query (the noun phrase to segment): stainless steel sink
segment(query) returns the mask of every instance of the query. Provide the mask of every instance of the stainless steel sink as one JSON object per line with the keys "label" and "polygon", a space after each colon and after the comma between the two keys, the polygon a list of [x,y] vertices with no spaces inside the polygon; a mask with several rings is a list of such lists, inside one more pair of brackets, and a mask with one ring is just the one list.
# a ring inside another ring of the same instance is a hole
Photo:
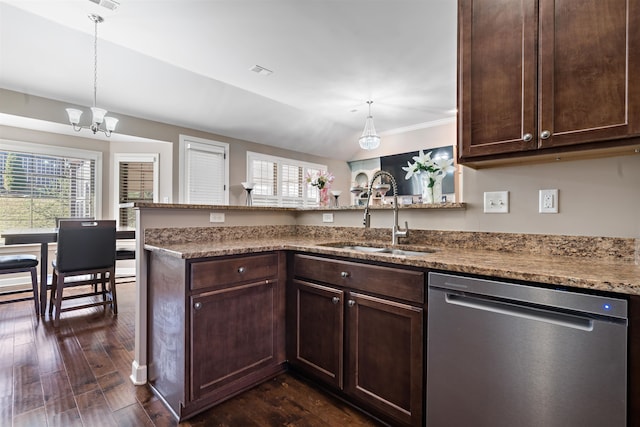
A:
{"label": "stainless steel sink", "polygon": [[347,243],[340,242],[336,243],[328,243],[320,245],[324,246],[357,251],[362,252],[388,254],[403,256],[421,256],[434,253],[435,249],[419,247],[421,248],[410,247],[412,248],[398,246],[394,247],[386,246],[377,246],[364,243]]}

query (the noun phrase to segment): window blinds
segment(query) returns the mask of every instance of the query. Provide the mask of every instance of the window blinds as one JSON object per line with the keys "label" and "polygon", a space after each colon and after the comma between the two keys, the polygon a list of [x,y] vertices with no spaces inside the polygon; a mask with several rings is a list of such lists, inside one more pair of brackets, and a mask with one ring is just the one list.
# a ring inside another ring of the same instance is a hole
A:
{"label": "window blinds", "polygon": [[213,204],[220,205],[225,204],[225,153],[223,148],[211,145],[189,142],[186,148],[186,187],[187,203],[194,204]]}
{"label": "window blinds", "polygon": [[95,217],[96,189],[96,160],[7,150],[0,150],[0,230],[22,228],[55,227],[57,217]]}
{"label": "window blinds", "polygon": [[[140,202],[153,202],[154,198],[154,162],[119,162],[119,203]],[[135,227],[135,213],[133,208],[119,208],[119,225],[127,227]]]}

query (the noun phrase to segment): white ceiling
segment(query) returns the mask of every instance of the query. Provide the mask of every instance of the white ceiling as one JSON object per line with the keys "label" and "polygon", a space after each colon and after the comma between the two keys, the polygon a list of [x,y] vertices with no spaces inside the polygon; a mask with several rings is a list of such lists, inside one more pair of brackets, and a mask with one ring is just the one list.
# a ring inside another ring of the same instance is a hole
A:
{"label": "white ceiling", "polygon": [[[454,115],[456,72],[456,1],[448,0],[124,0],[114,13],[87,0],[0,0],[0,87],[33,95],[60,100],[76,106],[91,106],[93,93],[93,24],[86,15],[97,12],[106,19],[98,28],[98,105],[112,112],[178,125],[265,144],[345,160],[353,158],[359,150],[357,140],[367,115],[366,100],[372,98],[374,122],[379,135],[407,128],[419,128]],[[275,72],[264,77],[248,70],[258,64]]]}

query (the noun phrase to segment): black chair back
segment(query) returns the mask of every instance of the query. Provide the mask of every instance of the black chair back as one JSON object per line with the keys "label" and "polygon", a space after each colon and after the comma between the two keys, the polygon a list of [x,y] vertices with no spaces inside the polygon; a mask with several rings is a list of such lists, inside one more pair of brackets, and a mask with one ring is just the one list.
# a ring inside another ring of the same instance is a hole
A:
{"label": "black chair back", "polygon": [[56,227],[57,229],[60,225],[61,220],[62,221],[66,221],[70,220],[75,221],[92,221],[96,219],[93,217],[57,217],[55,218],[56,222]]}
{"label": "black chair back", "polygon": [[57,238],[57,250],[56,267],[59,272],[68,272],[108,268],[115,265],[116,253],[116,220],[80,221],[65,220],[60,221]]}

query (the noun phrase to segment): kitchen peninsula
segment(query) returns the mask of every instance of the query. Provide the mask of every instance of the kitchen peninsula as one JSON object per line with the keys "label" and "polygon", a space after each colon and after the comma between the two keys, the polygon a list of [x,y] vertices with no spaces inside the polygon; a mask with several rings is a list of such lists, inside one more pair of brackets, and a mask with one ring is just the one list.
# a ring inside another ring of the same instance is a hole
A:
{"label": "kitchen peninsula", "polygon": [[[234,389],[224,382],[220,383],[232,394],[250,387],[253,383],[283,370],[294,357],[289,349],[285,357],[285,336],[291,337],[291,288],[308,282],[313,289],[324,291],[333,279],[321,275],[335,268],[355,277],[368,277],[363,283],[370,283],[372,277],[387,277],[386,287],[368,288],[356,284],[344,294],[362,296],[362,301],[350,297],[356,306],[372,301],[379,306],[387,301],[396,308],[407,308],[404,325],[423,334],[422,324],[426,318],[425,271],[452,272],[484,277],[507,279],[513,282],[584,290],[588,292],[620,294],[629,297],[630,317],[629,336],[636,335],[640,289],[640,269],[634,262],[634,239],[616,238],[440,231],[417,228],[411,229],[409,237],[398,246],[402,249],[424,251],[429,253],[404,255],[370,252],[353,249],[356,244],[367,246],[388,246],[391,239],[385,209],[374,210],[371,218],[381,222],[366,230],[357,224],[363,209],[343,209],[332,213],[354,217],[341,219],[339,226],[308,225],[310,215],[316,217],[327,211],[287,209],[138,204],[140,234],[145,240],[137,242],[141,250],[138,272],[149,271],[149,276],[139,275],[139,309],[133,379],[141,372],[135,369],[147,365],[147,356],[152,357],[152,350],[141,352],[140,343],[146,343],[146,332],[153,329],[147,310],[155,316],[160,308],[173,319],[184,317],[183,334],[197,332],[194,317],[197,310],[229,289],[245,298],[250,287],[257,291],[252,307],[262,307],[265,302],[273,304],[270,309],[259,313],[260,318],[273,313],[272,347],[265,344],[260,373],[252,369],[250,378]],[[179,384],[171,390],[183,389],[181,396],[163,396],[178,416],[187,417],[226,397],[215,393],[202,387],[196,390],[197,380],[188,377],[187,384]],[[353,401],[388,421],[409,425],[419,425],[422,419],[422,392],[420,388],[417,402],[413,395],[399,397],[401,411],[394,412],[355,395]],[[173,294],[176,304],[170,308],[166,301],[153,308],[154,286],[177,282],[181,295]],[[410,208],[400,210],[400,216],[412,226],[428,215],[428,209]],[[638,340],[629,339],[629,378],[637,378]],[[329,262],[315,279],[314,267],[297,267],[306,262]],[[211,212],[226,214],[224,226],[208,224]],[[630,381],[628,402],[633,407],[638,400],[634,382]],[[423,369],[421,346],[407,357],[420,360],[414,369]],[[185,348],[176,350],[187,353],[177,360],[184,363],[187,355],[193,360],[188,339],[184,338]],[[464,205],[456,205],[447,214],[455,215],[464,212]],[[415,283],[404,290],[405,280],[393,281],[389,277],[406,277],[406,283]],[[349,398],[349,383],[356,380],[345,378],[345,396]],[[206,272],[203,282],[195,277],[199,271]],[[245,280],[242,276],[248,270],[254,275]],[[148,377],[152,385],[155,379],[155,372]],[[186,405],[185,413],[180,414],[182,404]],[[152,358],[149,363],[152,372],[154,362]],[[189,375],[195,371],[181,369]],[[421,379],[422,374],[412,373]]]}

